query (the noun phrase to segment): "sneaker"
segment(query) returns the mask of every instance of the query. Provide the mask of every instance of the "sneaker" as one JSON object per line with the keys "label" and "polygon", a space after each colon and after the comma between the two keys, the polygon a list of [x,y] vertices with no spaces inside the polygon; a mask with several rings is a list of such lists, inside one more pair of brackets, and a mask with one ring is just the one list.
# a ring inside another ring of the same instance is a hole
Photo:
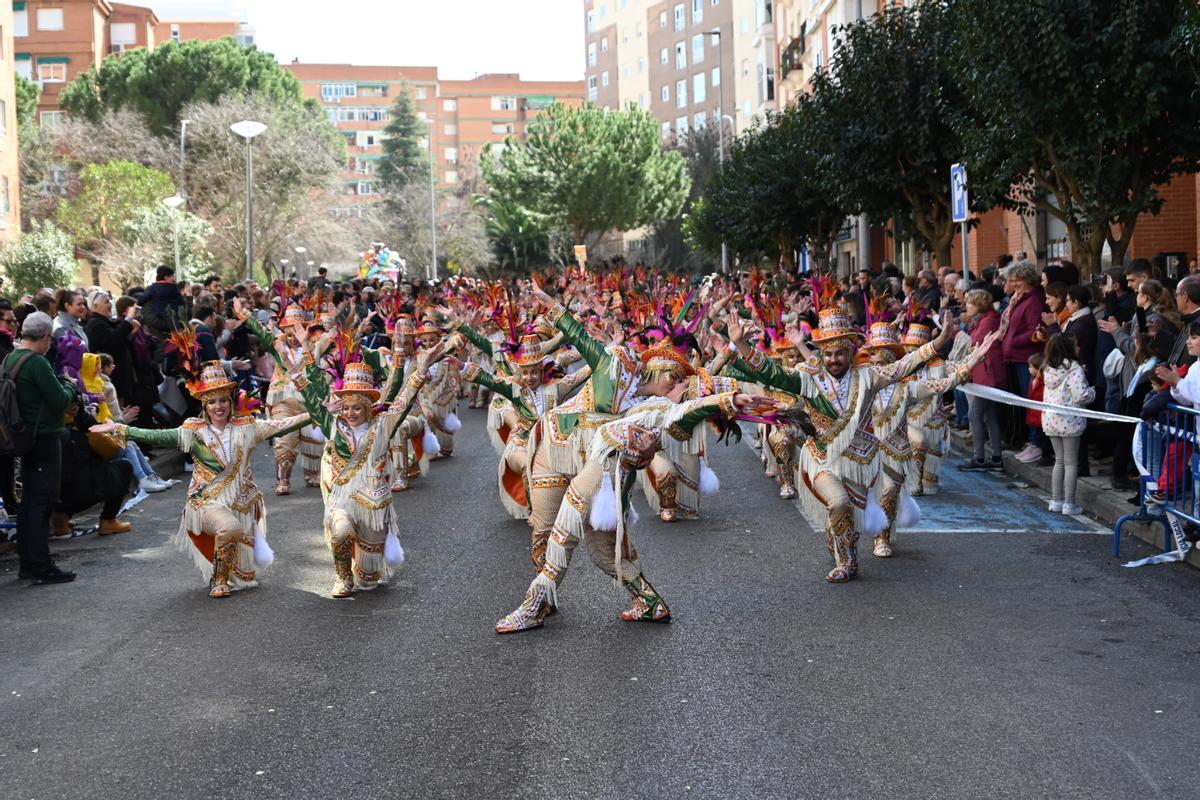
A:
{"label": "sneaker", "polygon": [[1004,462],[1002,457],[991,457],[986,463],[986,468],[990,471],[1003,472],[1005,468]]}
{"label": "sneaker", "polygon": [[975,471],[986,471],[988,468],[988,463],[984,461],[972,459],[961,463],[957,467],[962,471],[966,472]]}
{"label": "sneaker", "polygon": [[149,493],[155,493],[164,491],[170,487],[151,475],[149,475],[139,480],[139,486],[140,490]]}
{"label": "sneaker", "polygon": [[1073,516],[1081,515],[1083,512],[1083,508],[1078,505],[1064,503],[1061,510],[1064,515]]}
{"label": "sneaker", "polygon": [[1042,457],[1042,449],[1030,443],[1027,447],[1015,456],[1017,460],[1023,463],[1033,463],[1039,461]]}
{"label": "sneaker", "polygon": [[62,583],[70,582],[75,580],[76,574],[73,572],[63,570],[52,563],[42,570],[33,580],[33,585],[40,585]]}
{"label": "sneaker", "polygon": [[1048,505],[1048,511],[1054,513],[1061,513],[1064,505],[1063,501],[1059,500],[1051,500]]}

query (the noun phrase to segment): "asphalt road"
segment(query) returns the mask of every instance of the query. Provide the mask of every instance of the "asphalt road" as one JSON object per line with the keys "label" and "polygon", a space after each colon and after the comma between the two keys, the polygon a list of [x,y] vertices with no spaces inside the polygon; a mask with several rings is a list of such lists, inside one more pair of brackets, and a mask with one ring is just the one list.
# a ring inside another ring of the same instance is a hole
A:
{"label": "asphalt road", "polygon": [[[675,798],[1196,798],[1199,573],[1183,564],[1122,570],[1092,528],[1033,512],[1038,501],[995,478],[946,472],[945,494],[925,504],[927,530],[903,534],[897,557],[884,563],[866,554],[858,581],[830,587],[823,542],[760,474],[748,447],[719,447],[712,460],[724,487],[697,522],[665,526],[644,512],[636,537],[648,573],[676,615],[670,626],[630,625],[617,619],[628,599],[580,554],[560,594],[562,612],[539,631],[498,638],[491,625],[521,599],[530,576],[525,524],[508,520],[494,498],[494,456],[482,431],[483,412],[467,412],[457,454],[399,498],[408,562],[390,587],[340,602],[327,597],[333,570],[320,536],[321,499],[314,489],[267,501],[276,562],[256,590],[210,601],[189,561],[166,543],[177,522],[182,489],[159,494],[130,513],[135,532],[103,540],[88,536],[55,548],[81,579],[69,586],[33,587],[17,580],[11,555],[0,562],[0,798]],[[1137,558],[1150,550],[1130,540],[1123,556]],[[264,448],[257,469],[270,476]]]}

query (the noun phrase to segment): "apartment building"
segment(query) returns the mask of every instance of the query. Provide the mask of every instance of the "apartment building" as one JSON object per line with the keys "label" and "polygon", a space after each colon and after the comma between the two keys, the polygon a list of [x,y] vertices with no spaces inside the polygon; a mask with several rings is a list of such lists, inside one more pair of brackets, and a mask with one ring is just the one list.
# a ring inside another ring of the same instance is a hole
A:
{"label": "apartment building", "polygon": [[20,230],[20,190],[18,136],[15,90],[14,9],[10,4],[0,3],[0,243],[15,239]]}
{"label": "apartment building", "polygon": [[510,134],[523,139],[528,123],[554,102],[582,105],[585,85],[581,82],[529,82],[511,74],[483,75],[468,81],[440,80],[436,67],[390,67],[295,63],[284,65],[300,80],[304,96],[318,100],[347,140],[350,158],[342,180],[347,201],[336,213],[359,216],[364,205],[378,199],[380,188],[375,177],[378,161],[383,155],[384,130],[389,120],[389,109],[401,92],[409,91],[420,119],[430,127],[431,135],[425,144],[432,147],[432,160],[438,185],[449,190],[477,174],[479,156],[485,144],[501,145]]}
{"label": "apartment building", "polygon": [[774,107],[774,58],[767,59],[758,51],[764,41],[774,48],[774,35],[765,35],[759,0],[584,0],[586,85],[588,100],[602,107],[613,109],[634,105],[647,110],[659,120],[664,138],[683,135],[716,120],[721,114],[730,117],[733,131],[743,131],[759,114]]}

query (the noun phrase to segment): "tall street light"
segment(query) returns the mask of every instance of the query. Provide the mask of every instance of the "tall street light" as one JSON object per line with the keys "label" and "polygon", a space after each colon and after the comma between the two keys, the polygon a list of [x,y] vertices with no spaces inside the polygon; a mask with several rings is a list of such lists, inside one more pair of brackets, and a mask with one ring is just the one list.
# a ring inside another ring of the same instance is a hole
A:
{"label": "tall street light", "polygon": [[186,202],[187,194],[186,171],[187,162],[186,157],[186,142],[187,126],[192,123],[190,119],[184,119],[179,122],[181,127],[180,134],[180,178],[178,195]]}
{"label": "tall street light", "polygon": [[432,281],[437,279],[438,268],[437,263],[436,201],[435,164],[435,159],[433,137],[433,124],[431,120],[428,132],[428,137],[430,160],[430,186],[431,208],[431,260],[428,279]]}
{"label": "tall street light", "polygon": [[174,261],[177,276],[181,269],[181,259],[179,235],[179,217],[178,210],[183,206],[186,201],[181,195],[177,195],[163,199],[163,204],[171,210],[173,221]]}
{"label": "tall street light", "polygon": [[[710,35],[716,38],[718,50],[718,68],[720,72],[721,80],[719,86],[719,105],[717,118],[719,133],[719,160],[721,171],[723,172],[725,160],[724,125],[724,86],[727,77],[724,70],[723,49],[723,38],[720,28],[715,28],[710,31]],[[728,250],[724,237],[722,237],[721,248],[721,272],[726,275],[729,271]]]}
{"label": "tall street light", "polygon": [[252,236],[253,212],[253,175],[252,140],[267,130],[267,126],[260,122],[249,120],[242,120],[230,126],[232,132],[245,140],[246,146],[246,231],[246,281],[252,280],[253,247]]}
{"label": "tall street light", "polygon": [[296,255],[296,269],[293,271],[299,272],[298,266],[306,261],[304,256],[307,251],[306,247],[302,246],[297,246],[293,249]]}

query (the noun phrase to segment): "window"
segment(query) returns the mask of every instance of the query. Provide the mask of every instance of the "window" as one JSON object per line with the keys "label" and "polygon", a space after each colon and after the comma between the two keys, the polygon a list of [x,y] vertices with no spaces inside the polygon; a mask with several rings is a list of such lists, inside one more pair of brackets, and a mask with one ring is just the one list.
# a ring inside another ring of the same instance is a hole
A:
{"label": "window", "polygon": [[750,22],[748,17],[742,17],[740,20],[740,32],[743,36],[749,34],[750,30]]}
{"label": "window", "polygon": [[359,195],[373,195],[377,193],[374,183],[367,181],[358,181],[356,185],[356,193]]}
{"label": "window", "polygon": [[43,8],[37,10],[37,29],[40,31],[59,31],[63,30],[64,24],[64,14],[62,8]]}
{"label": "window", "polygon": [[456,99],[444,99],[442,105],[444,111],[451,112],[457,111],[457,103]]}
{"label": "window", "polygon": [[322,98],[328,100],[336,100],[338,99],[357,96],[357,86],[354,84],[322,84]]}
{"label": "window", "polygon": [[428,95],[428,90],[424,87],[418,87],[415,91],[415,99],[422,100],[427,99]]}
{"label": "window", "polygon": [[645,58],[640,58],[638,64],[638,73],[640,74],[645,72],[646,66],[646,62]]}
{"label": "window", "polygon": [[[0,213],[6,216],[11,214],[12,210],[10,191],[10,183],[7,175],[0,178]],[[3,220],[0,224],[7,226],[7,220]]]}
{"label": "window", "polygon": [[588,33],[595,33],[595,17],[594,12],[589,11],[586,16],[586,27]]}
{"label": "window", "polygon": [[599,7],[599,18],[604,19],[607,14],[607,5],[602,3]]}
{"label": "window", "polygon": [[692,0],[692,20],[693,24],[700,24],[703,22],[704,6],[704,0]]}
{"label": "window", "polygon": [[696,130],[706,127],[707,123],[707,112],[700,112],[694,115],[693,125]]}
{"label": "window", "polygon": [[374,171],[374,163],[372,160],[362,159],[352,159],[353,171],[358,174],[365,175],[371,175]]}
{"label": "window", "polygon": [[445,183],[450,184],[457,184],[459,179],[458,171],[454,170],[448,170],[444,173]]}
{"label": "window", "polygon": [[689,128],[687,116],[684,116],[677,119],[675,123],[675,127],[677,135],[682,136],[687,135]]}
{"label": "window", "polygon": [[181,40],[181,33],[179,24],[172,24],[170,31],[170,37],[174,42],[179,43]]}
{"label": "window", "polygon": [[752,117],[752,108],[750,99],[745,99],[743,105],[742,111],[744,117]]}
{"label": "window", "polygon": [[748,77],[750,74],[750,63],[748,59],[743,59],[741,63],[741,71],[742,77]]}
{"label": "window", "polygon": [[687,79],[676,81],[676,108],[685,108],[688,104],[688,92],[687,88],[688,84]]}
{"label": "window", "polygon": [[640,108],[644,109],[648,108],[648,103],[646,95],[643,93],[638,95],[638,104]]}
{"label": "window", "polygon": [[682,2],[674,6],[674,27],[676,31],[683,30],[686,26],[686,11],[685,6]]}
{"label": "window", "polygon": [[661,137],[665,139],[671,135],[671,124],[668,120],[668,122],[661,122]]}
{"label": "window", "polygon": [[66,82],[66,63],[48,63],[38,62],[38,81],[42,83],[62,83]]}
{"label": "window", "polygon": [[601,52],[606,54],[609,50],[609,41],[607,36],[603,36],[601,42]]}
{"label": "window", "polygon": [[450,164],[458,164],[458,149],[454,147],[448,147],[444,149],[443,155],[445,161]]}
{"label": "window", "polygon": [[7,120],[7,106],[4,100],[0,99],[0,137],[7,137],[7,131],[6,122]]}
{"label": "window", "polygon": [[711,72],[711,85],[715,88],[721,85],[721,67],[714,67]]}
{"label": "window", "polygon": [[65,121],[66,112],[62,111],[44,111],[40,113],[40,125],[43,130],[53,131],[61,128]]}
{"label": "window", "polygon": [[605,87],[609,86],[610,80],[608,71],[603,71],[601,75],[601,84]]}
{"label": "window", "polygon": [[114,47],[118,45],[134,45],[136,42],[136,25],[133,23],[113,23],[110,25],[111,37],[111,42]]}
{"label": "window", "polygon": [[587,50],[587,63],[590,68],[596,66],[597,60],[597,52],[595,43],[589,43]]}
{"label": "window", "polygon": [[515,127],[513,123],[496,123],[491,126],[492,133],[496,135],[509,135],[514,133]]}
{"label": "window", "polygon": [[662,48],[660,55],[660,63],[664,65],[669,64],[669,52],[668,48]]}
{"label": "window", "polygon": [[630,77],[631,69],[629,65],[625,64],[622,68],[622,75],[626,78]]}
{"label": "window", "polygon": [[668,16],[665,10],[660,13],[659,19],[660,29],[665,29],[668,25]]}
{"label": "window", "polygon": [[14,19],[13,32],[15,37],[24,37],[28,36],[28,12],[24,9],[19,10],[14,10]]}
{"label": "window", "polygon": [[661,100],[664,102],[670,102],[670,89],[669,85],[663,85],[661,89]]}
{"label": "window", "polygon": [[16,60],[15,69],[16,74],[28,80],[33,81],[33,62],[31,58],[25,58]]}
{"label": "window", "polygon": [[596,76],[589,76],[587,80],[588,90],[588,100],[594,103],[597,99],[598,93],[598,80]]}
{"label": "window", "polygon": [[636,26],[636,35],[641,38],[644,34],[644,22],[639,21]]}
{"label": "window", "polygon": [[692,103],[703,103],[706,99],[706,76],[703,72],[693,75],[692,86],[693,92]]}
{"label": "window", "polygon": [[443,126],[443,131],[444,135],[451,136],[457,136],[457,125],[453,123],[448,123]]}
{"label": "window", "polygon": [[704,34],[699,34],[692,37],[692,59],[693,63],[698,63],[703,61],[704,57]]}
{"label": "window", "polygon": [[621,34],[622,44],[628,44],[628,34],[626,29],[622,29]]}
{"label": "window", "polygon": [[675,45],[675,67],[678,69],[686,69],[687,65],[687,51],[685,42],[677,42]]}
{"label": "window", "polygon": [[496,96],[491,98],[491,106],[492,110],[503,111],[515,111],[517,108],[517,98],[514,96]]}

